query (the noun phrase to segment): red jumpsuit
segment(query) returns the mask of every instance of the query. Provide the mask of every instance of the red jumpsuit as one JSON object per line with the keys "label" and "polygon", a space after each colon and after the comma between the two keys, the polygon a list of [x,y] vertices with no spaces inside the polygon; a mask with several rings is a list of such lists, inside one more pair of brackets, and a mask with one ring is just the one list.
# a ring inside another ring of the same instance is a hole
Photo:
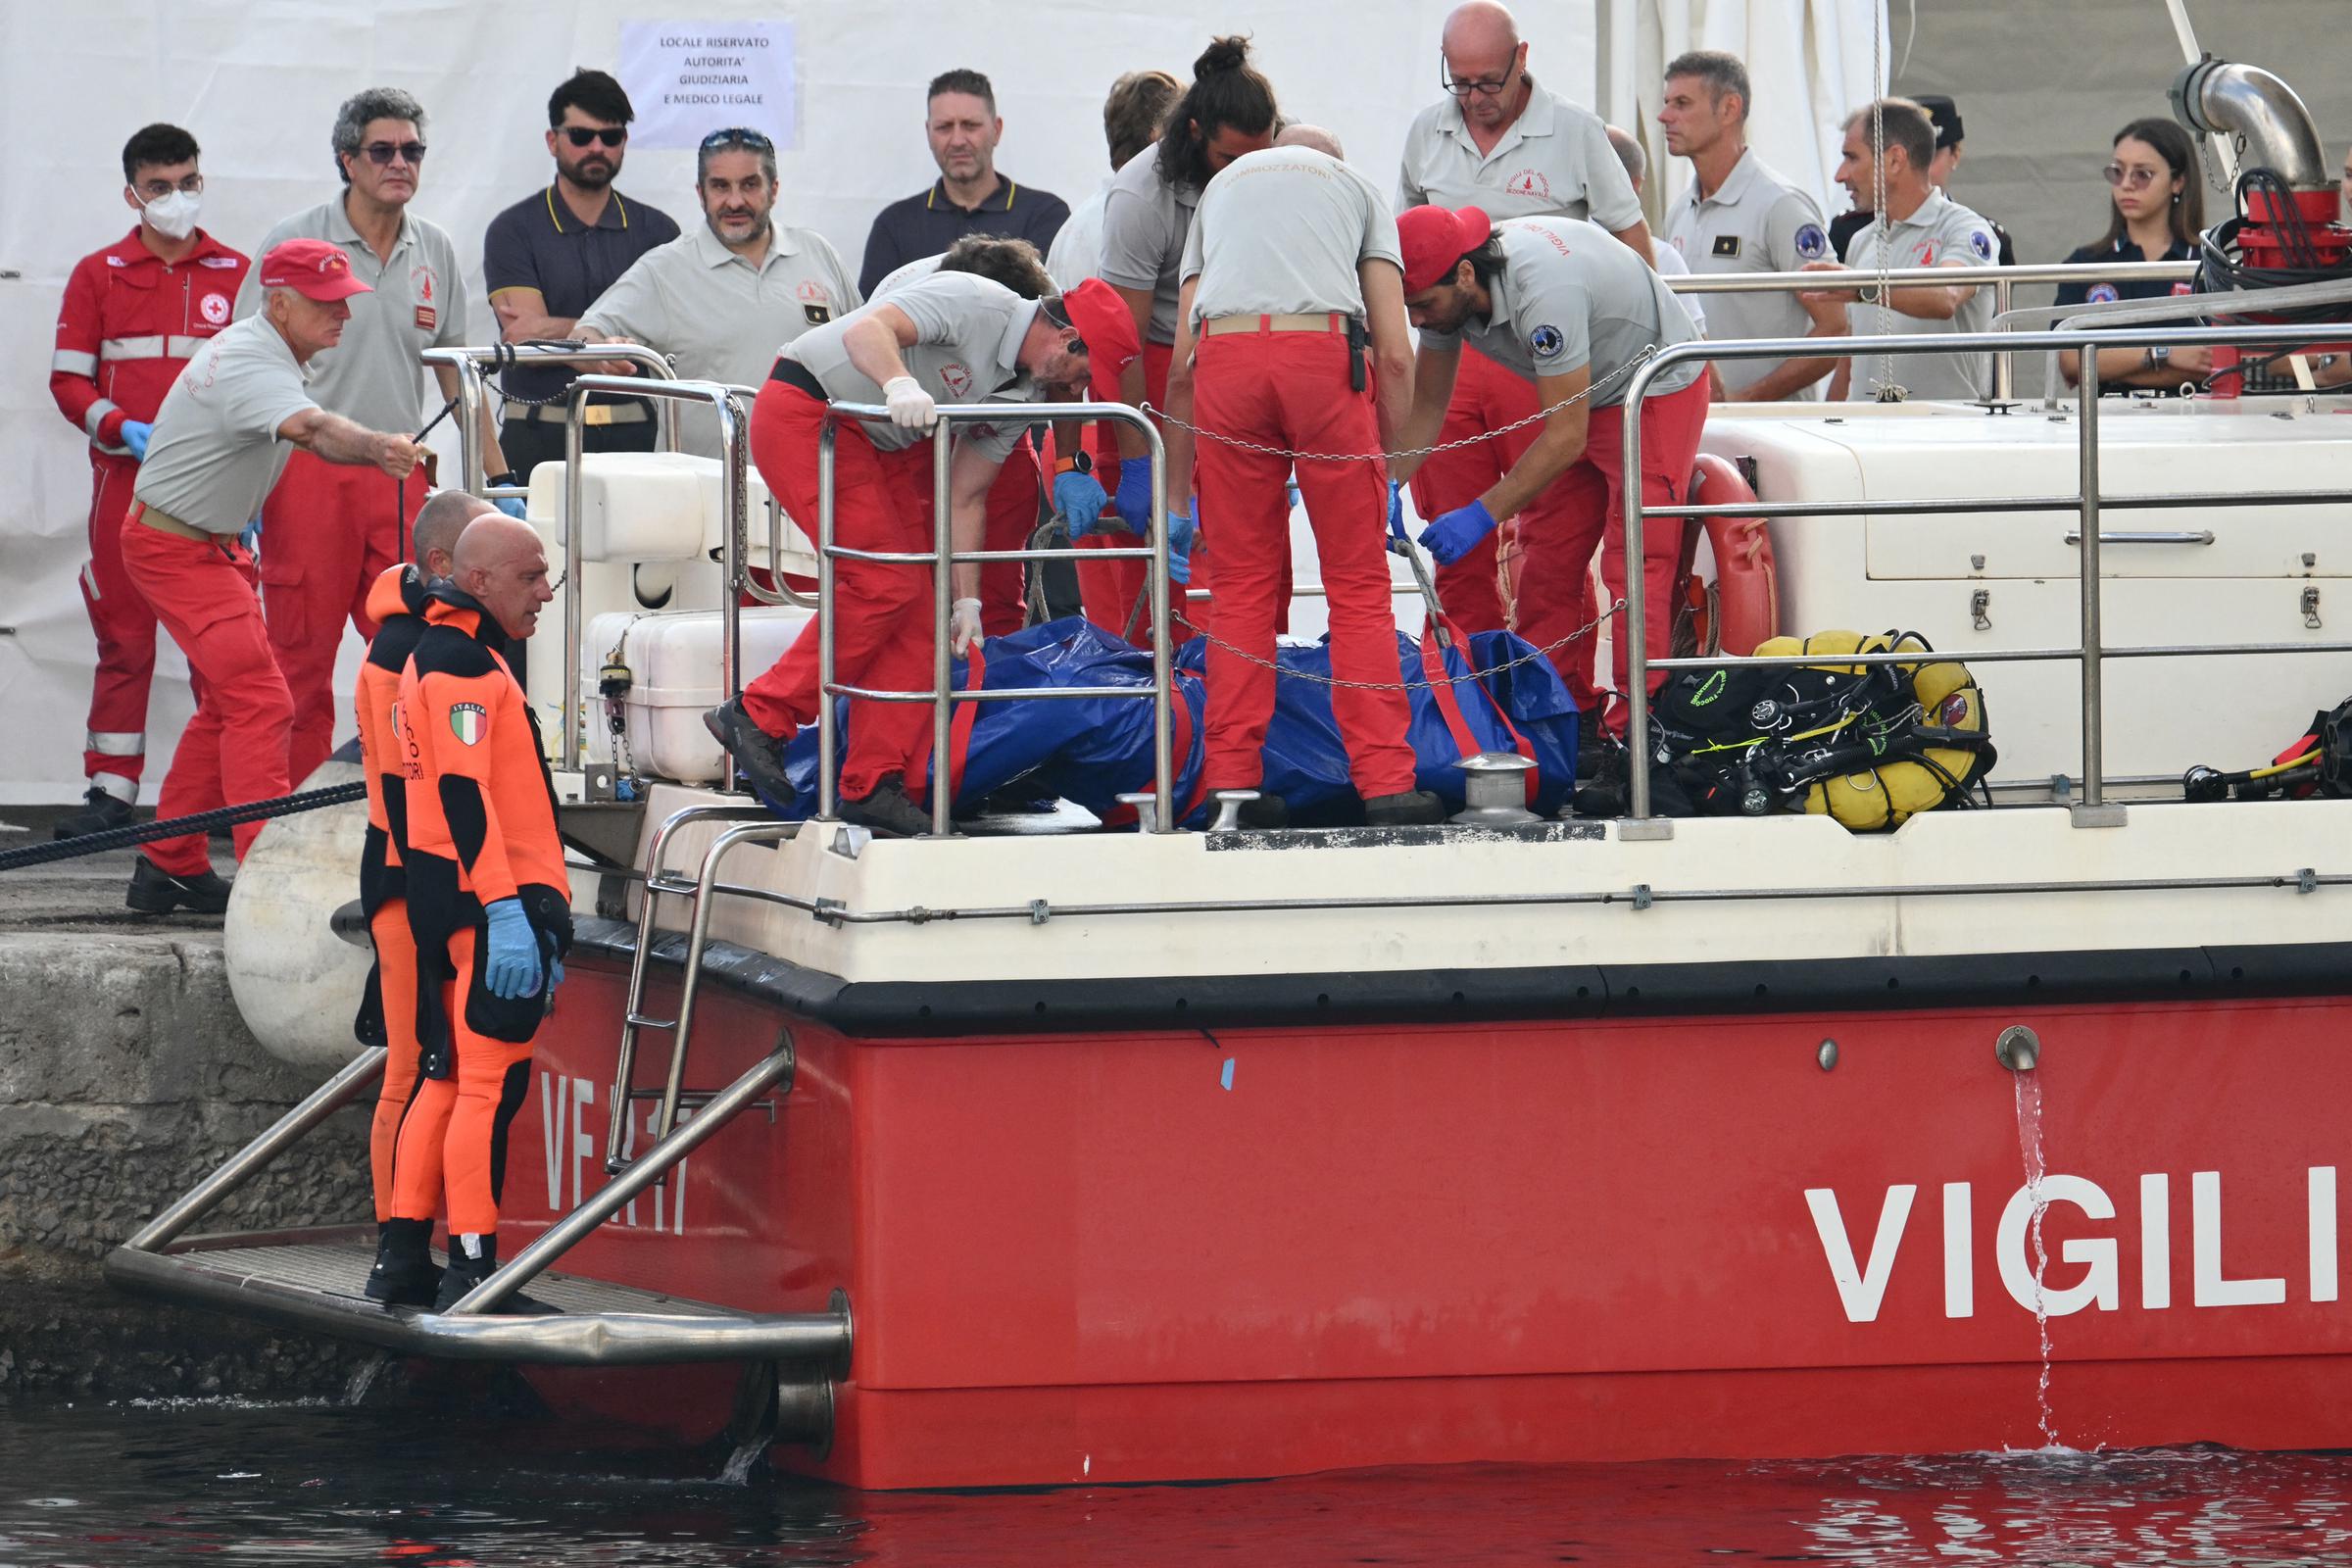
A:
{"label": "red jumpsuit", "polygon": [[[1203,784],[1208,791],[1254,788],[1262,781],[1264,738],[1275,701],[1276,615],[1288,593],[1289,510],[1284,482],[1293,461],[1220,441],[1201,441],[1195,458],[1195,490],[1218,539],[1210,571],[1214,640],[1208,654]],[[1317,546],[1328,608],[1333,674],[1333,705],[1355,789],[1366,800],[1415,789],[1415,755],[1407,740],[1409,709],[1402,689],[1384,528],[1388,493],[1385,462],[1300,461],[1295,470]],[[1336,316],[1324,332],[1256,330],[1204,336],[1199,349],[1195,404],[1200,426],[1279,451],[1360,453],[1380,450],[1372,374],[1361,391],[1350,391],[1349,344]]]}
{"label": "red jumpsuit", "polygon": [[[332,748],[333,702],[332,677],[346,614],[364,639],[373,639],[378,627],[366,609],[375,578],[400,560],[402,486],[374,466],[340,466],[297,449],[265,504],[260,572],[270,639],[294,703],[294,721],[288,748],[288,775],[297,787],[325,760]],[[427,488],[419,474],[404,490],[410,514],[420,508]]]}
{"label": "red jumpsuit", "polygon": [[[843,560],[836,564],[835,680],[875,690],[928,690],[934,681],[930,573],[902,565]],[[932,438],[894,452],[874,447],[859,424],[845,420],[836,425],[834,542],[870,551],[929,552],[935,544]],[[817,447],[825,404],[795,385],[771,379],[760,389],[751,420],[752,456],[766,486],[795,517],[817,518]],[[931,732],[934,711],[928,704],[856,702],[838,789],[844,799],[862,800],[887,776],[897,772],[910,795],[920,795],[922,780],[905,777]],[[818,624],[812,619],[777,662],[743,688],[744,710],[767,734],[787,739],[818,715]]]}
{"label": "red jumpsuit", "polygon": [[[1544,428],[1539,421],[1492,438],[1431,455],[1409,481],[1417,515],[1430,521],[1482,496],[1513,466]],[[1540,403],[1534,383],[1467,345],[1459,356],[1455,386],[1437,442],[1446,446],[1521,420],[1539,412]],[[1500,629],[1513,622],[1498,582],[1497,551],[1507,520],[1454,564],[1437,567],[1435,582],[1445,611],[1466,632]],[[1563,499],[1555,486],[1519,513],[1521,533],[1554,526]]]}
{"label": "red jumpsuit", "polygon": [[58,322],[49,387],[60,412],[88,437],[93,473],[88,532],[89,558],[79,581],[97,643],[97,663],[85,736],[84,775],[125,800],[134,798],[143,763],[147,708],[155,657],[156,615],[123,571],[120,540],[138,462],[122,440],[124,421],[152,423],[166,394],[197,345],[225,326],[250,261],[198,229],[188,256],[169,265],[145,246],[135,227],[125,238],[79,261],[70,274]]}
{"label": "red jumpsuit", "polygon": [[502,1004],[474,984],[484,908],[505,899],[519,898],[535,929],[561,953],[569,946],[568,878],[534,716],[500,652],[505,640],[476,603],[444,585],[427,600],[424,630],[400,681],[395,719],[407,821],[406,887],[420,974],[416,1030],[430,1059],[398,1128],[392,1170],[393,1219],[429,1219],[444,1197],[451,1235],[495,1236],[509,1129],[526,1095],[539,998]]}

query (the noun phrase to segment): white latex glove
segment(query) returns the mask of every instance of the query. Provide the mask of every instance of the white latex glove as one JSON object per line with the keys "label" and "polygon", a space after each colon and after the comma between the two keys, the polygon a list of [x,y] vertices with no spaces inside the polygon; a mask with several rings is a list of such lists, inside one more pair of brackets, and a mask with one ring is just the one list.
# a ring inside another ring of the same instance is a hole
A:
{"label": "white latex glove", "polygon": [[959,657],[967,654],[972,645],[982,640],[981,604],[977,598],[964,598],[954,601],[952,614],[952,651]]}
{"label": "white latex glove", "polygon": [[909,429],[928,430],[936,423],[936,401],[909,375],[900,375],[885,383],[882,389],[893,424]]}

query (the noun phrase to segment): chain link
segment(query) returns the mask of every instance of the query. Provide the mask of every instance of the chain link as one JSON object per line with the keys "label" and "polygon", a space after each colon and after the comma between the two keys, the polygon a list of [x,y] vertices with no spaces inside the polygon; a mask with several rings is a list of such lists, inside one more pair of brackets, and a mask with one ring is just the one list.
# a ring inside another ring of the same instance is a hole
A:
{"label": "chain link", "polygon": [[1625,604],[1621,599],[1589,623],[1545,646],[1497,665],[1472,669],[1467,673],[1435,681],[1360,682],[1293,669],[1235,646],[1190,620],[1182,611],[1172,611],[1172,618],[1211,646],[1274,673],[1278,677],[1333,688],[1375,691],[1410,691],[1468,684],[1548,658],[1557,651],[1596,631],[1622,612]]}
{"label": "chain link", "polygon": [[1545,420],[1560,410],[1592,398],[1659,354],[1658,345],[1646,345],[1622,366],[1579,393],[1509,423],[1455,440],[1422,448],[1384,452],[1335,454],[1292,451],[1218,433],[1190,423],[1146,400],[1139,411],[1200,438],[1226,446],[1292,461],[1353,462],[1388,462],[1405,458],[1425,458],[1486,442]]}

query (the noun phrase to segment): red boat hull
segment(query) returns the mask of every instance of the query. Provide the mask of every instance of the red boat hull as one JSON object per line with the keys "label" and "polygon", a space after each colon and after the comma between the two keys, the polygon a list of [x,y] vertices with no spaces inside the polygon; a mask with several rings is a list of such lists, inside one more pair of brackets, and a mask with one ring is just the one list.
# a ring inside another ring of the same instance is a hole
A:
{"label": "red boat hull", "polygon": [[[1936,1010],[854,1040],[741,992],[703,995],[687,1085],[715,1090],[792,1032],[799,1065],[791,1093],[739,1118],[692,1156],[683,1183],[576,1249],[564,1268],[757,1310],[817,1310],[842,1287],[855,1312],[855,1354],[825,1456],[779,1447],[779,1463],[862,1488],[1017,1485],[1262,1476],[1400,1463],[1966,1451],[2044,1444],[2034,1246],[2016,1087],[1991,1046],[2012,1023],[2038,1031],[2050,1431],[2074,1447],[2210,1442],[2278,1449],[2352,1443],[2352,1314],[2336,1297],[2336,1204],[2351,1009],[2335,998]],[[588,957],[561,995],[516,1130],[506,1209],[527,1231],[598,1186],[625,974]],[[725,1419],[732,1378],[716,1370],[625,1377],[535,1374],[552,1398],[678,1436],[710,1436]],[[656,1082],[667,1054],[655,1035],[639,1080]]]}

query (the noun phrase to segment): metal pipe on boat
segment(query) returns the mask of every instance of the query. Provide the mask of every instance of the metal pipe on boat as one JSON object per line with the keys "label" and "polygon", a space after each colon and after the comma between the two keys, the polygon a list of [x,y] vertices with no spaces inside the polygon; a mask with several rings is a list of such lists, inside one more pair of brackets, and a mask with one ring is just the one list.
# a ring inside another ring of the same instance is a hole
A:
{"label": "metal pipe on boat", "polygon": [[2002,1066],[2013,1072],[2033,1071],[2037,1067],[2040,1045],[2035,1031],[2029,1026],[2014,1025],[2003,1029],[1996,1038],[1994,1049],[1996,1058]]}
{"label": "metal pipe on boat", "polygon": [[1674,356],[1687,345],[1675,345],[1637,367],[1623,402],[1634,416],[1621,420],[1621,472],[1633,476],[1633,482],[1621,486],[1625,520],[1625,616],[1612,632],[1612,642],[1626,637],[1628,680],[1628,817],[1645,823],[1650,816],[1648,671],[1643,625],[1645,591],[1642,569],[1645,509],[1641,478],[1641,411],[1649,386],[1663,366],[1682,363]]}
{"label": "metal pipe on boat", "polygon": [[[2013,399],[2014,370],[2011,356],[2005,352],[1996,352],[1992,357],[1992,381],[1989,398],[1996,402],[2007,402]],[[2011,308],[2013,284],[2007,277],[1994,280],[1994,313],[1996,319]]]}
{"label": "metal pipe on boat", "polygon": [[472,1315],[490,1312],[551,1265],[555,1260],[619,1211],[702,1143],[722,1129],[741,1109],[794,1070],[795,1052],[788,1028],[773,1053],[720,1093],[696,1117],[658,1142],[642,1159],[583,1200],[448,1310],[448,1315]]}
{"label": "metal pipe on boat", "polygon": [[582,414],[587,391],[578,386],[576,376],[568,397],[564,433],[565,473],[562,523],[564,532],[564,705],[561,723],[562,770],[569,771],[580,767],[583,743],[583,693],[579,655],[582,630],[580,519],[584,502],[582,460],[584,455]]}
{"label": "metal pipe on boat", "polygon": [[931,801],[932,835],[945,838],[952,832],[952,723],[953,706],[951,625],[953,612],[954,525],[951,483],[952,426],[943,419],[935,427],[933,436],[934,573],[933,724]]}
{"label": "metal pipe on boat", "polygon": [[832,820],[836,815],[836,762],[838,743],[833,687],[835,679],[834,637],[836,586],[834,530],[837,430],[833,411],[829,406],[820,422],[818,453],[818,534],[817,543],[818,598],[817,619],[819,671],[817,806],[816,820]]}
{"label": "metal pipe on boat", "polygon": [[2315,122],[2295,90],[2276,74],[2257,67],[2206,58],[2186,67],[2167,89],[2176,121],[2201,137],[2241,138],[2244,146],[2238,161],[2245,167],[2268,168],[2281,176],[2296,191],[2329,190],[2336,181],[2327,163]]}
{"label": "metal pipe on boat", "polygon": [[2103,732],[2100,650],[2101,611],[2098,407],[2100,377],[2096,352],[2085,352],[2082,357],[2078,387],[2081,537],[2078,542],[2081,578],[2082,718],[2083,757],[2082,807],[2095,810],[2103,805],[2102,758]]}
{"label": "metal pipe on boat", "polygon": [[698,874],[693,915],[672,1040],[671,1054],[655,1129],[657,1148],[675,1128],[702,967],[708,948],[717,869],[728,854],[744,843],[774,842],[792,836],[795,826],[770,820],[741,824],[719,834],[705,853]]}
{"label": "metal pipe on boat", "polygon": [[138,1252],[160,1250],[319,1123],[382,1076],[387,1054],[384,1047],[367,1049],[185,1195],[160,1213],[123,1245]]}
{"label": "metal pipe on boat", "polygon": [[1154,800],[1152,817],[1152,832],[1174,832],[1171,686],[1169,541],[1166,520],[1166,473],[1164,446],[1158,430],[1138,412],[1134,419],[1147,441],[1152,476],[1152,551],[1147,574],[1152,607]]}
{"label": "metal pipe on boat", "polygon": [[[725,702],[732,704],[741,692],[741,604],[748,541],[746,445],[742,410],[731,390],[714,400],[721,451],[721,479],[727,525],[721,612],[721,656]],[[726,793],[736,793],[736,767],[732,753],[722,748],[722,784]]]}

